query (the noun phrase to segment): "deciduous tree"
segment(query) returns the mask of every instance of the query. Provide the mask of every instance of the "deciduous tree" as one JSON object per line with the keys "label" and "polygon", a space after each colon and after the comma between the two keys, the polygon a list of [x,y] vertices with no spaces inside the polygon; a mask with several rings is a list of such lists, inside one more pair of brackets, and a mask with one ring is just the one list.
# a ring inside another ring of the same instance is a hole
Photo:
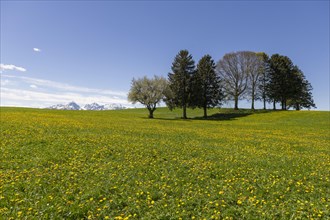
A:
{"label": "deciduous tree", "polygon": [[259,81],[261,77],[262,73],[263,66],[263,62],[261,58],[258,54],[254,52],[247,51],[243,53],[245,59],[246,67],[246,71],[248,78],[248,90],[249,96],[251,99],[251,109],[253,110],[255,109],[254,105],[257,98],[257,93],[259,86]]}
{"label": "deciduous tree", "polygon": [[236,52],[225,54],[223,58],[218,62],[217,66],[217,70],[219,73],[221,78],[224,91],[226,98],[234,100],[235,104],[234,109],[238,110],[238,101],[246,91],[248,84],[248,71],[247,54],[250,52],[241,51],[243,52]]}
{"label": "deciduous tree", "polygon": [[153,114],[156,109],[157,104],[164,98],[164,95],[167,88],[167,82],[165,78],[154,76],[154,78],[150,79],[145,76],[145,77],[138,79],[134,79],[133,77],[131,88],[128,95],[128,100],[132,102],[134,105],[137,101],[138,102],[144,105],[149,111],[149,118],[154,118]]}
{"label": "deciduous tree", "polygon": [[263,109],[266,109],[266,104],[269,100],[270,101],[268,93],[269,93],[268,88],[269,80],[269,70],[270,72],[269,65],[269,57],[266,53],[262,52],[261,53],[257,53],[258,57],[260,58],[262,63],[260,71],[260,75],[259,79],[257,95],[257,99],[261,100],[263,104]]}

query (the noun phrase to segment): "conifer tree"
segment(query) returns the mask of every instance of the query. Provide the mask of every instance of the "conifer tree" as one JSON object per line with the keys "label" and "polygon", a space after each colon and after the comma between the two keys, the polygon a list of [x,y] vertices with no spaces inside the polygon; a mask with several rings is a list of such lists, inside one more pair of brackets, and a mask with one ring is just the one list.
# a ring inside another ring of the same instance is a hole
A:
{"label": "conifer tree", "polygon": [[270,63],[270,67],[271,71],[269,87],[270,94],[269,94],[271,98],[275,102],[280,101],[282,109],[282,110],[286,110],[287,108],[287,102],[292,96],[294,92],[294,90],[292,86],[294,77],[293,76],[293,64],[291,60],[287,56],[283,56],[278,54],[275,54],[271,56]]}
{"label": "conifer tree", "polygon": [[311,108],[316,108],[312,95],[312,87],[310,83],[306,79],[302,71],[296,66],[294,66],[293,71],[293,77],[294,77],[292,85],[291,85],[294,91],[292,96],[288,101],[288,106],[293,108],[297,110],[304,108],[310,109]]}
{"label": "conifer tree", "polygon": [[186,50],[181,50],[176,56],[172,64],[172,73],[168,73],[169,90],[166,95],[165,101],[168,107],[171,109],[178,107],[183,109],[183,113],[182,118],[186,119],[187,115],[186,110],[189,105],[190,101],[191,91],[191,78],[195,71],[195,63],[193,59],[191,54]]}
{"label": "conifer tree", "polygon": [[190,106],[195,107],[203,108],[204,112],[204,118],[207,118],[207,108],[212,108],[221,104],[222,94],[220,83],[220,78],[215,71],[216,66],[214,61],[210,55],[204,55],[200,60],[197,66],[197,72],[193,75],[192,80],[192,91],[191,102],[192,102]]}
{"label": "conifer tree", "polygon": [[298,67],[293,65],[292,61],[288,57],[277,54],[273,54],[270,60],[270,81],[268,87],[268,94],[270,98],[274,100],[274,102],[279,101],[281,102],[282,110],[287,110],[290,106],[298,110],[302,108],[308,108],[315,107],[311,92],[312,88],[311,84],[306,80],[304,74]]}

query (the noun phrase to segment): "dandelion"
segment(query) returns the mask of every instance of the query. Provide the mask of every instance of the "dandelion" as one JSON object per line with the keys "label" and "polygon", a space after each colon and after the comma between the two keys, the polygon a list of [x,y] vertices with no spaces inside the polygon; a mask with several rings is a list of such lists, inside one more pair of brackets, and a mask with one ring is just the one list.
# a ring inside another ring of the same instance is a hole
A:
{"label": "dandelion", "polygon": [[[1,108],[0,122],[1,126],[0,138],[1,158],[3,171],[0,175],[0,202],[6,206],[0,208],[0,215],[7,219],[41,219],[51,215],[56,219],[65,217],[69,219],[78,216],[85,216],[89,219],[147,219],[151,216],[165,216],[168,211],[173,218],[192,219],[234,219],[230,216],[243,216],[247,219],[287,219],[293,216],[298,219],[310,218],[319,219],[329,216],[329,200],[325,195],[327,191],[329,158],[327,154],[328,150],[328,113],[312,112],[281,112],[262,114],[253,114],[233,120],[192,120],[188,123],[180,120],[147,121],[141,117],[138,109],[114,112],[75,112],[36,110],[20,110]],[[170,118],[176,113],[161,109],[163,115]],[[217,109],[213,112],[223,114],[225,110]]]}

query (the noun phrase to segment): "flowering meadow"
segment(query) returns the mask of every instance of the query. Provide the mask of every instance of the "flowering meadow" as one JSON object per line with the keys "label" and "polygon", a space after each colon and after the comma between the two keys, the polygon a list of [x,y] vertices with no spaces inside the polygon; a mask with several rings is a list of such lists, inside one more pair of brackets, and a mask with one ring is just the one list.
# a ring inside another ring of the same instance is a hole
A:
{"label": "flowering meadow", "polygon": [[0,121],[0,219],[330,219],[330,111],[264,111],[250,112],[246,110],[235,111],[223,109],[214,109],[209,111],[209,115],[214,115],[208,120],[202,119],[202,110],[188,110],[188,120],[180,120],[181,110],[176,110],[172,112],[165,108],[155,110],[155,119],[148,119],[146,109],[132,109],[113,111],[69,111],[15,108],[2,107]]}

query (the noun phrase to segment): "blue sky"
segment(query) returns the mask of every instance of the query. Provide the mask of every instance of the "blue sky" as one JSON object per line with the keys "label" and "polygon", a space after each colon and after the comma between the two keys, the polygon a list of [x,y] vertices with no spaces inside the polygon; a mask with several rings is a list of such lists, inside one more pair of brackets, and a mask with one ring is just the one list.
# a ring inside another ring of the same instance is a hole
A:
{"label": "blue sky", "polygon": [[[157,75],[166,77],[175,56],[180,49],[188,49],[196,62],[205,54],[209,54],[218,62],[226,53],[244,50],[263,51],[270,55],[277,53],[290,57],[294,63],[300,67],[314,88],[313,93],[315,102],[319,110],[329,110],[329,1],[157,1],[25,1],[1,1],[1,106],[18,106],[41,107],[73,100],[81,104],[93,102],[129,105],[126,98],[132,78]],[[249,107],[248,102],[241,102],[240,107]]]}

